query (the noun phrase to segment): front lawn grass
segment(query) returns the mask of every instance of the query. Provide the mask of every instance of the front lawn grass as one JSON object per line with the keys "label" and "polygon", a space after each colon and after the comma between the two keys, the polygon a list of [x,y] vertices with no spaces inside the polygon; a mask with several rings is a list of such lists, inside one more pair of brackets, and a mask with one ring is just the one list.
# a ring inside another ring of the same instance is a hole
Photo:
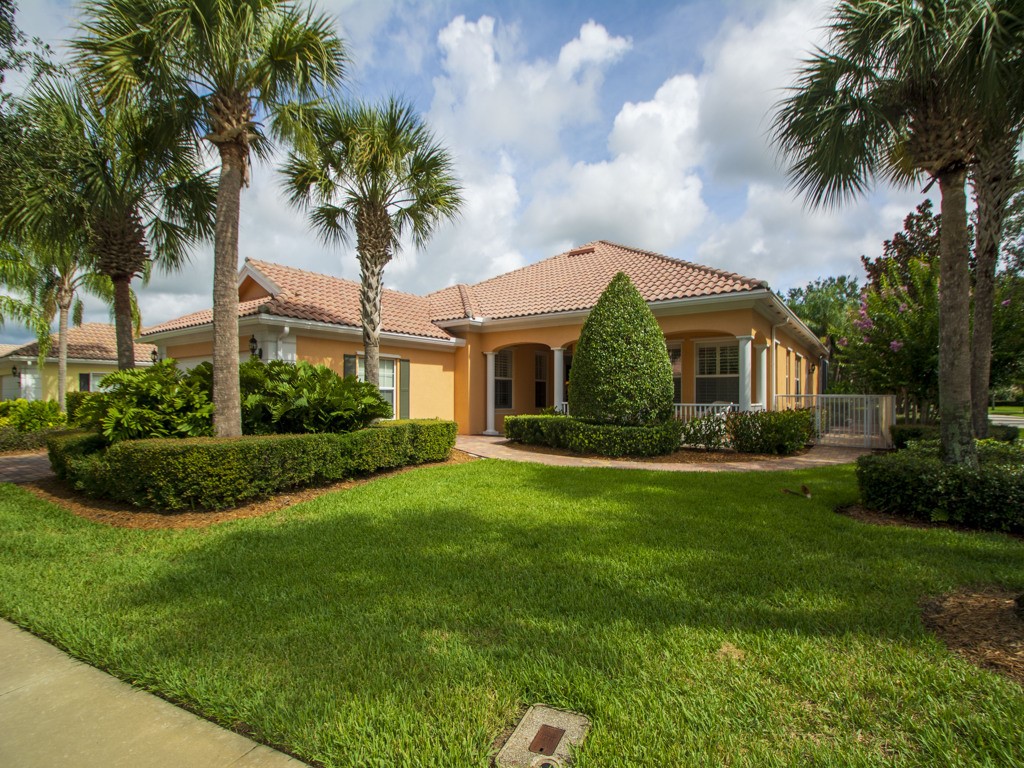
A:
{"label": "front lawn grass", "polygon": [[[1024,693],[1019,685],[963,662],[922,629],[920,598],[968,585],[995,583],[1024,591],[1024,542],[997,535],[865,526],[832,512],[857,496],[852,466],[782,473],[691,473],[559,468],[481,460],[458,466],[423,468],[337,493],[267,516],[197,530],[147,531],[115,529],[83,521],[13,486],[0,486],[0,613],[122,677],[190,705],[223,724],[248,723],[257,737],[329,766],[487,766],[492,741],[529,703],[542,702],[587,713],[594,725],[576,764],[582,768],[689,766],[1016,765],[1024,760]],[[811,500],[779,491],[809,485]]]}
{"label": "front lawn grass", "polygon": [[1024,405],[1005,405],[1001,406],[989,406],[989,414],[1024,416]]}

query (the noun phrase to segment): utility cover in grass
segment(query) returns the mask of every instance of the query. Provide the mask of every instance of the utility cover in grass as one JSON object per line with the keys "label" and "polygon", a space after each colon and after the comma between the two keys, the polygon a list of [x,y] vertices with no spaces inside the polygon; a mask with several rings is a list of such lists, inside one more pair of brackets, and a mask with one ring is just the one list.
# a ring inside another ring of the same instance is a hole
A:
{"label": "utility cover in grass", "polygon": [[621,272],[612,279],[584,323],[572,362],[568,398],[570,414],[575,418],[594,423],[633,426],[646,426],[664,423],[673,416],[673,382],[671,366],[663,334],[653,314],[628,276]]}

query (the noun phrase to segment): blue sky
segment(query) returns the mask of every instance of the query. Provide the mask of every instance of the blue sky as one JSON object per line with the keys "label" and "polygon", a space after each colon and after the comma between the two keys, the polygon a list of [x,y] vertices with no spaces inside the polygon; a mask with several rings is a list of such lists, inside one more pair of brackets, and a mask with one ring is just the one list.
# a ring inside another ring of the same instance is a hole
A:
{"label": "blue sky", "polygon": [[[861,274],[859,255],[875,255],[921,198],[920,190],[877,189],[869,198],[832,211],[810,210],[790,190],[765,133],[771,112],[805,53],[821,39],[830,4],[821,0],[622,0],[608,2],[331,0],[318,4],[335,18],[353,61],[345,96],[375,101],[395,92],[411,100],[454,154],[467,201],[460,221],[441,230],[422,252],[409,247],[386,269],[387,286],[420,294],[456,282],[474,282],[594,239],[604,238],[768,280],[779,291],[831,274]],[[300,214],[285,204],[273,165],[257,168],[242,201],[241,254],[350,278],[359,276],[353,251],[320,245]],[[189,269],[175,275],[155,275],[148,286],[137,288],[146,325],[211,306],[212,248],[198,247]],[[75,7],[59,0],[20,0],[19,25],[57,47],[74,32]],[[105,321],[107,309],[90,302],[86,319]],[[27,334],[8,325],[1,340],[19,340]]]}

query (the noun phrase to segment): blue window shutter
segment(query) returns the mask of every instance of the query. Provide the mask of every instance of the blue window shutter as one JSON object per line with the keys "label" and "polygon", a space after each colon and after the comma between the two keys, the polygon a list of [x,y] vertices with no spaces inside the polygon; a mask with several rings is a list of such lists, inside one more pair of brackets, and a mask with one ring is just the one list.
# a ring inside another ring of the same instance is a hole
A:
{"label": "blue window shutter", "polygon": [[357,376],[356,355],[344,355],[343,362],[343,373],[344,377]]}
{"label": "blue window shutter", "polygon": [[408,420],[410,412],[410,361],[402,358],[399,362],[399,418]]}

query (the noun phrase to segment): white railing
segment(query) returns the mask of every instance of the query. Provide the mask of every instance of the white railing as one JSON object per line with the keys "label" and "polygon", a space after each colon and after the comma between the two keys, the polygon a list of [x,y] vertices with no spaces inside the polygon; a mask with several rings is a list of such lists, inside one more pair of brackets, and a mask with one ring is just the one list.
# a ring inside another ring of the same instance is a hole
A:
{"label": "white railing", "polygon": [[690,403],[676,403],[674,406],[674,415],[675,419],[683,421],[688,421],[710,415],[722,415],[739,409],[735,403],[712,403],[708,404]]}
{"label": "white railing", "polygon": [[813,409],[817,442],[824,445],[876,448],[892,448],[890,429],[895,420],[895,395],[775,395],[775,410]]}

